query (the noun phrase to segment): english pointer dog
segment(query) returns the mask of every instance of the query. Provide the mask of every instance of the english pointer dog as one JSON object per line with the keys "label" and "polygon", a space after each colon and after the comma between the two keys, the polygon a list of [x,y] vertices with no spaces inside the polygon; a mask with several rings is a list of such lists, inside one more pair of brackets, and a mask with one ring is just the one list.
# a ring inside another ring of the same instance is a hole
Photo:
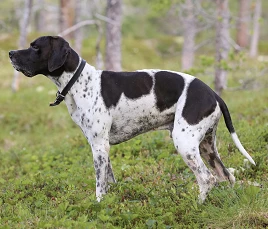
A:
{"label": "english pointer dog", "polygon": [[[141,70],[133,72],[118,72],[98,70],[83,60],[69,45],[63,38],[56,36],[44,36],[33,41],[28,49],[12,51],[8,53],[14,68],[30,78],[41,73],[57,85],[58,91],[56,101],[50,105],[55,106],[64,100],[72,119],[82,130],[92,149],[96,176],[96,192],[97,200],[100,201],[102,197],[108,191],[108,182],[115,182],[109,155],[110,146],[126,141],[140,134],[153,130],[169,130],[171,134],[175,147],[196,177],[200,191],[199,199],[202,203],[211,189],[218,181],[228,180],[232,185],[236,179],[226,168],[221,160],[216,147],[216,128],[222,113],[226,125],[236,146],[245,157],[253,164],[256,164],[240,142],[234,129],[228,109],[225,103],[213,90],[200,80],[190,75],[184,73],[164,70]],[[203,160],[207,161],[214,173],[208,169]]]}

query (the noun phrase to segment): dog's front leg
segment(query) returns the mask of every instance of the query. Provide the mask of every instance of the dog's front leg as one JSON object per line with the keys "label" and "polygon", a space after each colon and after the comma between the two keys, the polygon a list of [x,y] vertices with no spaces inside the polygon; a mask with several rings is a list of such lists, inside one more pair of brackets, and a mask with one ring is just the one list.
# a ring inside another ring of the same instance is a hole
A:
{"label": "dog's front leg", "polygon": [[104,141],[94,141],[91,145],[93,153],[94,166],[96,174],[96,193],[97,201],[99,202],[104,194],[106,194],[108,190],[108,182],[116,182],[113,173],[112,168],[109,157],[109,151],[110,147],[108,142]]}

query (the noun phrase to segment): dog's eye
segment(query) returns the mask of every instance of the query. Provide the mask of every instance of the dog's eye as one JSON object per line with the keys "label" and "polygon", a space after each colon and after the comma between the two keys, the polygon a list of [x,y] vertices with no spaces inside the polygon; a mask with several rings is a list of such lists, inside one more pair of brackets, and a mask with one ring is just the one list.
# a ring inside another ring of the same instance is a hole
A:
{"label": "dog's eye", "polygon": [[30,46],[35,50],[37,50],[35,51],[39,50],[38,46],[34,45]]}

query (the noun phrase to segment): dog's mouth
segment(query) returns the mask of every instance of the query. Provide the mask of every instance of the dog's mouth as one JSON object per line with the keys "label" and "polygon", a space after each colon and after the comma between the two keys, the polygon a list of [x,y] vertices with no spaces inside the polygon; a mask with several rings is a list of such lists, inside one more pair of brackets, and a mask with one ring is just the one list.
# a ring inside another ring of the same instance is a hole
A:
{"label": "dog's mouth", "polygon": [[14,69],[19,72],[23,73],[25,76],[29,77],[33,77],[33,74],[27,70],[26,69],[22,69],[18,66],[12,61],[11,62],[11,63]]}
{"label": "dog's mouth", "polygon": [[11,61],[10,61],[13,67],[16,71],[20,71],[19,67]]}

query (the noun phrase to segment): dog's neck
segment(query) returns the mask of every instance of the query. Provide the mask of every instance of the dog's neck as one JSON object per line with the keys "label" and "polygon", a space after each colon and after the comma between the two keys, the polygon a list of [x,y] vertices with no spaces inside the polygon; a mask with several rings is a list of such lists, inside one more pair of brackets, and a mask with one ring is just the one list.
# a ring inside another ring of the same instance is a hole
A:
{"label": "dog's neck", "polygon": [[59,76],[55,76],[57,77],[49,75],[47,77],[53,82],[54,82],[58,89],[59,90],[61,91],[67,84],[73,76],[77,70],[81,62],[82,58],[79,58],[79,61],[77,66],[74,71],[70,72],[63,71],[63,73]]}
{"label": "dog's neck", "polygon": [[[74,71],[70,72],[68,72],[64,71],[60,76],[56,76],[58,77],[48,75],[47,77],[55,84],[60,92],[61,92],[71,79],[74,75],[78,68],[81,63],[82,59],[83,58],[79,57],[79,60],[77,65]],[[86,65],[84,69],[79,77],[77,81],[79,81],[80,78],[83,77],[83,73],[85,73],[86,72],[88,76],[92,75],[96,70],[94,67],[86,63]],[[75,87],[76,87],[78,82],[77,82],[72,86]],[[85,82],[89,82],[90,80],[90,76],[87,81]]]}
{"label": "dog's neck", "polygon": [[47,77],[53,81],[51,82],[54,82],[60,91],[62,90],[72,77],[78,68],[81,62],[82,58],[80,58],[78,54],[72,49],[70,49],[70,51],[64,64],[59,68],[50,73],[47,74]]}

